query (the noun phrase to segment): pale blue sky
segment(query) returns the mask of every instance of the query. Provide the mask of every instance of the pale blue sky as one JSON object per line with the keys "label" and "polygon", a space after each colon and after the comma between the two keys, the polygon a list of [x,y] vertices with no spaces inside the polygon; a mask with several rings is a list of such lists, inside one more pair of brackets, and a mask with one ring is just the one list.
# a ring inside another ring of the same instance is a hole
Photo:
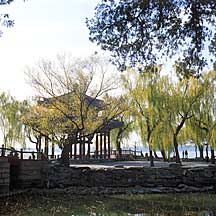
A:
{"label": "pale blue sky", "polygon": [[59,52],[65,51],[70,53],[74,56],[87,56],[95,52],[98,48],[88,40],[88,30],[85,24],[85,18],[93,16],[95,7],[100,0],[27,0],[24,4],[23,0],[15,0],[15,2],[8,6],[1,6],[1,13],[4,12],[9,13],[11,17],[15,20],[15,26],[10,29],[3,29],[4,34],[0,39],[0,90],[8,91],[19,99],[23,99],[31,95],[31,88],[26,84],[24,72],[24,67],[27,65],[32,65],[42,57],[51,58],[55,56]]}

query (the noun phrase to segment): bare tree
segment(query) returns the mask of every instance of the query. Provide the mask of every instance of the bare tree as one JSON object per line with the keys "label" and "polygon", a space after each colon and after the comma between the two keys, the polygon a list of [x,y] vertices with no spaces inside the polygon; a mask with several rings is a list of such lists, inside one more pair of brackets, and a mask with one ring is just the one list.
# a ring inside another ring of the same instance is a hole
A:
{"label": "bare tree", "polygon": [[74,60],[67,55],[57,55],[57,62],[42,59],[34,68],[27,68],[27,75],[31,84],[35,89],[38,94],[38,104],[32,106],[25,119],[25,123],[29,125],[35,130],[48,136],[50,134],[64,134],[60,140],[55,140],[60,142],[63,148],[62,155],[65,158],[68,153],[68,143],[75,143],[84,138],[87,137],[92,139],[95,133],[98,132],[108,126],[111,121],[121,115],[126,110],[122,103],[124,99],[120,96],[112,97],[109,94],[118,88],[118,79],[107,76],[108,74],[107,62],[96,56],[92,56],[87,59],[78,59]]}

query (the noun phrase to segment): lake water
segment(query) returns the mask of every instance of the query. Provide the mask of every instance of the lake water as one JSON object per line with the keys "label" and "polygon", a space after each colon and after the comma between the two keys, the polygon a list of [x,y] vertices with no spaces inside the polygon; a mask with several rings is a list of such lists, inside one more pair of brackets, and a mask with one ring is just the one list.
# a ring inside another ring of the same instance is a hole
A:
{"label": "lake water", "polygon": [[21,198],[16,197],[16,203],[13,198],[7,199],[7,205],[8,211],[4,211],[4,201],[0,200],[0,215],[4,215],[41,216],[82,216],[86,215],[95,216],[124,216],[128,215],[132,216],[212,216],[216,215],[216,194],[175,194],[161,195],[157,194],[151,195],[124,195],[100,196],[74,196],[71,194],[63,194],[49,195],[35,195],[25,196]]}
{"label": "lake water", "polygon": [[[185,153],[186,149],[188,153],[188,158],[195,158],[197,156],[198,157],[200,156],[199,149],[197,148],[193,145],[186,145],[182,146],[179,146],[178,148],[181,159],[183,156],[183,150]],[[145,152],[144,153],[145,155],[146,151],[148,154],[148,148],[139,146],[139,147],[135,148],[139,151]],[[204,158],[206,155],[206,146],[204,146]],[[209,146],[208,151],[208,156],[210,156],[211,155],[210,148]],[[159,157],[162,157],[161,153],[158,151],[156,151]],[[175,152],[171,152],[170,156],[173,157],[174,153]],[[134,150],[134,146],[133,148],[130,149]],[[216,154],[216,149],[215,151],[215,156]],[[196,156],[196,151],[197,151],[197,155]]]}

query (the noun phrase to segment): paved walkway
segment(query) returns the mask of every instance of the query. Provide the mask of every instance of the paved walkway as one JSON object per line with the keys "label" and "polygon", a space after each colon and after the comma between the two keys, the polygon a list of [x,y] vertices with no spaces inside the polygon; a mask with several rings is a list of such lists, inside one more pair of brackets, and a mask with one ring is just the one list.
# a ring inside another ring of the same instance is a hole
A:
{"label": "paved walkway", "polygon": [[[116,161],[114,162],[106,162],[92,163],[93,164],[88,163],[76,164],[72,164],[69,166],[74,167],[88,167],[92,169],[96,169],[105,168],[109,169],[117,167],[116,168],[126,167],[124,168],[133,167],[148,167],[150,166],[150,162],[148,161]],[[184,162],[182,163],[183,167],[191,168],[189,167],[202,167],[210,165],[208,164],[210,163],[202,162]],[[155,161],[154,163],[155,167],[169,167],[169,164],[171,163],[159,161]]]}

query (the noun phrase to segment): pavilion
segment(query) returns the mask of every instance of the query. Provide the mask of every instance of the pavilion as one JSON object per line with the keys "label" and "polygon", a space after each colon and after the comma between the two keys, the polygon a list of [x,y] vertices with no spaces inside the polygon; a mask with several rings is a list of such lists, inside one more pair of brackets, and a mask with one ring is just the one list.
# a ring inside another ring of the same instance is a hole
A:
{"label": "pavilion", "polygon": [[[71,159],[78,160],[91,159],[89,158],[100,159],[110,159],[112,151],[111,144],[110,133],[112,129],[119,128],[123,127],[124,123],[116,119],[112,119],[91,136],[79,135],[74,139],[69,139],[69,142],[67,144],[67,156]],[[41,147],[42,141],[44,145],[44,154],[51,158],[55,158],[55,146],[51,139],[47,135],[41,134],[38,141]],[[102,100],[85,95],[85,102],[91,104],[91,106],[96,107],[99,113],[102,106],[103,102]],[[38,105],[43,105],[45,106],[53,102],[56,98],[43,98],[38,101]],[[58,98],[65,99],[70,93],[58,96]],[[93,144],[93,138],[95,141],[95,148],[90,148]],[[51,146],[51,155],[50,152],[50,144]]]}

